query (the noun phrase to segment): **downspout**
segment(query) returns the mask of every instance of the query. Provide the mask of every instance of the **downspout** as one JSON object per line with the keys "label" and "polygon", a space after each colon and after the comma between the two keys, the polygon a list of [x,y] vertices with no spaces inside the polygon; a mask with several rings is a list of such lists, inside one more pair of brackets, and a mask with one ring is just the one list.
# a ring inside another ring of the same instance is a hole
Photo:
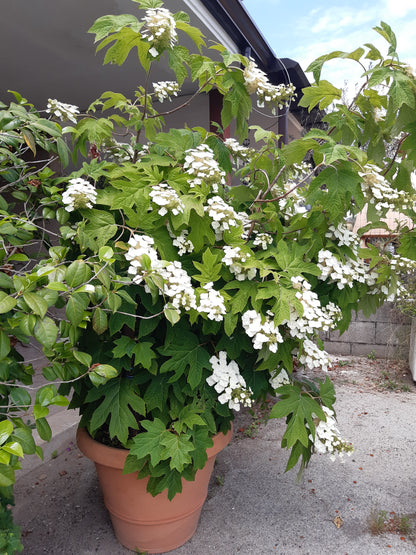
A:
{"label": "downspout", "polygon": [[278,117],[278,134],[280,135],[279,142],[279,147],[284,144],[288,144],[289,140],[288,131],[288,122],[289,108],[284,108],[283,110],[279,110]]}

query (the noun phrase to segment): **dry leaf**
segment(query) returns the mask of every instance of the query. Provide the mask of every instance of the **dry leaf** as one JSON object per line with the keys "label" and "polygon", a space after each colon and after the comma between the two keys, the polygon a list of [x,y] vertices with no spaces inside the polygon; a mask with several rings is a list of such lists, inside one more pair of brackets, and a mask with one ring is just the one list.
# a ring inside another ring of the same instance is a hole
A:
{"label": "dry leaf", "polygon": [[336,516],[333,521],[335,525],[338,529],[343,525],[343,520],[340,516]]}

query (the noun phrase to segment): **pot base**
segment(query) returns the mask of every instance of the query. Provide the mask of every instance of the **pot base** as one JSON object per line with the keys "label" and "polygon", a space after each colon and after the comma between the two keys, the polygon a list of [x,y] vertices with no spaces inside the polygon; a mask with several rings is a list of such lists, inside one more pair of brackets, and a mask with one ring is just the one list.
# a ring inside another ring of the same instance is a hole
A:
{"label": "pot base", "polygon": [[135,551],[137,550],[148,553],[164,553],[180,547],[190,539],[194,534],[197,528],[202,506],[191,514],[174,521],[161,523],[160,521],[141,523],[137,521],[129,522],[119,517],[107,507],[109,511],[115,535],[119,542],[130,550]]}

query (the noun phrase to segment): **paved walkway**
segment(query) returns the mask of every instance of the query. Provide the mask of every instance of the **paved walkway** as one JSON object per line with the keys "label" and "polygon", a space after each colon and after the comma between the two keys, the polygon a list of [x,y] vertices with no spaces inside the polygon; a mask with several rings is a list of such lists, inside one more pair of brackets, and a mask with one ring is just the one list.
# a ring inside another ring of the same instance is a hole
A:
{"label": "paved walkway", "polygon": [[[247,416],[241,415],[237,418],[235,438],[219,456],[197,531],[191,540],[172,553],[176,555],[247,555],[260,554],[302,555],[341,554],[356,555],[415,554],[416,546],[409,537],[391,534],[370,535],[368,521],[373,510],[380,510],[416,516],[415,458],[416,450],[416,387],[409,392],[383,393],[346,384],[338,386],[337,414],[343,435],[354,443],[355,452],[343,465],[323,456],[315,456],[300,480],[296,482],[296,472],[283,473],[288,454],[279,447],[284,426],[278,421],[269,421],[252,440],[237,431]],[[16,487],[15,519],[22,527],[26,554],[35,555],[46,553],[65,555],[123,555],[131,552],[119,545],[113,534],[110,521],[102,502],[93,465],[76,449],[73,426],[57,457],[23,473],[19,478]],[[335,521],[343,524],[338,528]]]}

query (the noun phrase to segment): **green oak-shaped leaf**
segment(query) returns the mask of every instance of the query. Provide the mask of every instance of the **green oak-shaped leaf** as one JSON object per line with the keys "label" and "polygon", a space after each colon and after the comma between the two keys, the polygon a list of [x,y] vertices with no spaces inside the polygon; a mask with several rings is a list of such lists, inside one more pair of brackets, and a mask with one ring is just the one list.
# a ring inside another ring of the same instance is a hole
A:
{"label": "green oak-shaped leaf", "polygon": [[150,421],[146,420],[141,422],[142,426],[146,431],[139,434],[134,437],[132,445],[130,449],[131,454],[136,456],[137,458],[142,459],[146,457],[150,457],[151,465],[156,466],[161,460],[161,454],[164,447],[161,440],[169,433],[164,423],[159,419],[155,417],[154,421]]}
{"label": "green oak-shaped leaf", "polygon": [[168,360],[164,362],[160,368],[160,373],[169,372],[173,372],[173,376],[169,379],[172,382],[180,378],[181,375],[186,374],[189,385],[194,389],[200,384],[202,379],[203,369],[207,369],[211,370],[211,365],[209,361],[210,356],[208,352],[204,347],[200,346],[197,337],[188,333],[189,340],[179,344],[173,344],[162,349],[163,355],[168,356]]}
{"label": "green oak-shaped leaf", "polygon": [[189,434],[176,435],[175,433],[169,432],[161,438],[164,447],[163,448],[160,455],[162,460],[170,459],[170,469],[175,469],[179,472],[182,472],[184,466],[193,462],[189,453],[194,450],[194,445],[193,445]]}
{"label": "green oak-shaped leaf", "polygon": [[90,432],[93,433],[103,424],[109,419],[109,430],[111,438],[117,437],[123,445],[126,443],[129,435],[129,428],[138,429],[138,424],[135,413],[141,415],[145,415],[145,404],[143,400],[136,392],[133,380],[118,377],[109,381],[101,386],[89,391],[85,402],[92,402],[97,401],[102,398],[102,402],[98,406],[93,413],[90,424]]}

